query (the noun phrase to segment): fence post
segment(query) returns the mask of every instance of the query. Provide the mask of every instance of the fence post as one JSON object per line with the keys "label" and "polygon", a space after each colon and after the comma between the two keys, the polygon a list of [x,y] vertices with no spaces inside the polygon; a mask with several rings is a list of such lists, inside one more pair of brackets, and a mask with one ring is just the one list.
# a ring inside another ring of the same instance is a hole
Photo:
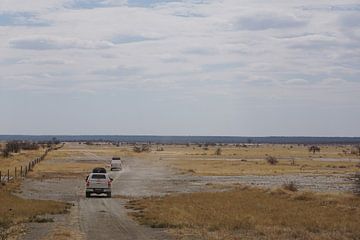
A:
{"label": "fence post", "polygon": [[24,176],[28,175],[27,174],[27,166],[25,166],[25,169]]}
{"label": "fence post", "polygon": [[7,180],[9,183],[10,177],[10,170],[8,168],[7,176]]}
{"label": "fence post", "polygon": [[23,176],[22,165],[20,168],[20,177],[22,177]]}
{"label": "fence post", "polygon": [[17,168],[15,166],[15,180],[17,177]]}
{"label": "fence post", "polygon": [[2,182],[2,175],[0,170],[0,185]]}

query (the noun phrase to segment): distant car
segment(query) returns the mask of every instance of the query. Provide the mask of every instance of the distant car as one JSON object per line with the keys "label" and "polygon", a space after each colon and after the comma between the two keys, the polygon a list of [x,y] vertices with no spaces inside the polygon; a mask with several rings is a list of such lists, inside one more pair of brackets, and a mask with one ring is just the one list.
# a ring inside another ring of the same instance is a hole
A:
{"label": "distant car", "polygon": [[111,171],[116,170],[122,170],[122,162],[120,158],[121,157],[113,157],[111,161],[111,165],[110,167]]}
{"label": "distant car", "polygon": [[106,173],[106,169],[101,167],[96,167],[98,168],[94,168],[92,171],[92,173]]}
{"label": "distant car", "polygon": [[106,197],[111,197],[111,190],[112,178],[109,177],[107,173],[91,173],[86,179],[86,198],[91,197],[91,194],[105,194],[108,196]]}

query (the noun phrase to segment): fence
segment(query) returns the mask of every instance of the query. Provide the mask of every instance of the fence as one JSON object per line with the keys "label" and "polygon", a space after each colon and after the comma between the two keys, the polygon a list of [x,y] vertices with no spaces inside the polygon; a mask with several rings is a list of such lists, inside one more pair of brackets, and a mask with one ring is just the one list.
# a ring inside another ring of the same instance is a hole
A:
{"label": "fence", "polygon": [[29,171],[31,171],[35,166],[37,164],[44,160],[48,153],[53,150],[57,150],[63,147],[65,145],[63,144],[60,146],[47,148],[43,154],[39,157],[31,161],[27,164],[18,167],[14,167],[13,171],[10,170],[12,169],[7,169],[7,171],[5,172],[0,171],[0,185],[5,184],[10,181],[20,178],[26,177]]}

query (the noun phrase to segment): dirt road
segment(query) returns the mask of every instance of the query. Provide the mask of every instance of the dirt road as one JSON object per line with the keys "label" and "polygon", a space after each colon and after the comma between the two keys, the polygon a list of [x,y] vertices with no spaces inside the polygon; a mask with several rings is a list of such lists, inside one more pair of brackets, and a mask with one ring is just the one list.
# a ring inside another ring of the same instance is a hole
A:
{"label": "dirt road", "polygon": [[[118,196],[141,196],[162,194],[166,193],[161,188],[157,188],[157,182],[170,178],[162,168],[154,166],[150,167],[139,159],[125,159],[125,168],[123,171],[111,172],[110,174],[113,179],[112,192],[113,198],[100,197],[85,198],[85,193],[84,181],[81,177],[73,178],[28,179],[23,182],[21,195],[29,198],[38,199],[46,199],[68,201],[72,202],[73,206],[69,215],[55,216],[53,224],[38,224],[34,223],[28,224],[25,235],[21,239],[63,239],[63,237],[69,236],[73,239],[122,239],[126,240],[135,239],[143,240],[150,239],[172,239],[164,231],[143,226],[137,224],[127,215],[128,211],[124,206],[127,201]],[[103,157],[94,155],[89,153],[91,161],[98,161],[100,166],[105,166],[110,157]],[[87,157],[82,158],[74,158],[74,161],[89,161]],[[51,161],[61,161],[56,159]]]}

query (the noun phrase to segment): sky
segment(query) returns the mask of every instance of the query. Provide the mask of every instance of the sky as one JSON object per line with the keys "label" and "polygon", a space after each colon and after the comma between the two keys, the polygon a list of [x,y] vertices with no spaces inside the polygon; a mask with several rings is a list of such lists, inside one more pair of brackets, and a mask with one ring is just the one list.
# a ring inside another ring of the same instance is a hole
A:
{"label": "sky", "polygon": [[0,0],[0,134],[74,134],[151,135],[211,135],[234,136],[360,136],[360,2],[356,0],[276,0],[57,0]]}

